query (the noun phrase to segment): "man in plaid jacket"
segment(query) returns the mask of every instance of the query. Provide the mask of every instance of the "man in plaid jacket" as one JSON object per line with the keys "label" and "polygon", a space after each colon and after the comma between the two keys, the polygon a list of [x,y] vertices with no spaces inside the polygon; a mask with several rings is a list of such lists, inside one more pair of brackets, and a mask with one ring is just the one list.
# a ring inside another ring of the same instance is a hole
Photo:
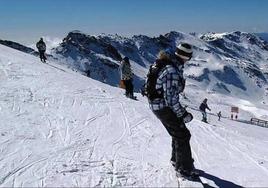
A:
{"label": "man in plaid jacket", "polygon": [[124,57],[122,61],[121,62],[121,80],[123,80],[125,86],[126,92],[125,91],[126,96],[130,98],[134,98],[133,92],[134,88],[132,81],[133,83],[133,73],[131,67],[131,63],[130,65],[129,59],[128,57]]}
{"label": "man in plaid jacket", "polygon": [[157,77],[155,88],[159,95],[164,97],[158,97],[153,99],[149,99],[149,106],[153,112],[162,123],[172,138],[172,151],[171,162],[173,166],[174,166],[178,176],[183,176],[187,178],[192,178],[198,176],[198,173],[194,169],[192,154],[191,155],[190,139],[191,135],[185,124],[186,123],[190,122],[193,118],[192,114],[186,111],[186,109],[181,105],[180,100],[179,94],[184,91],[185,84],[185,80],[183,77],[183,72],[184,64],[191,59],[192,55],[192,46],[186,43],[183,43],[176,47],[176,51],[175,54],[169,54],[164,52],[160,52],[159,56],[156,62],[158,63],[169,62],[159,73]]}

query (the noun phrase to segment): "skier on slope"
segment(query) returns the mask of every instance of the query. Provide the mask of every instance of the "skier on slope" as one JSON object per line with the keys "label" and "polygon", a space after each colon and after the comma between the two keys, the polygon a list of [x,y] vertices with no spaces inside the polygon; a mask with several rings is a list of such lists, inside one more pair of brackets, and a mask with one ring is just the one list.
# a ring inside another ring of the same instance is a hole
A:
{"label": "skier on slope", "polygon": [[210,112],[212,110],[208,107],[207,103],[207,99],[206,97],[200,105],[199,108],[200,112],[201,110],[202,116],[202,121],[206,123],[208,123],[207,120],[207,115],[206,110],[207,108]]}
{"label": "skier on slope", "polygon": [[185,124],[192,121],[193,117],[191,113],[187,112],[185,108],[181,106],[179,95],[184,90],[185,84],[185,80],[183,77],[183,72],[184,64],[192,58],[192,46],[186,43],[183,43],[176,47],[175,53],[164,51],[160,52],[156,61],[151,67],[147,76],[145,93],[148,98],[150,108],[157,117],[162,123],[172,138],[172,148],[171,163],[175,168],[177,176],[182,176],[190,179],[199,176],[194,167],[190,144],[190,139],[191,135]]}
{"label": "skier on slope", "polygon": [[221,116],[221,112],[220,110],[217,114],[218,118],[218,121],[220,121],[222,114]]}
{"label": "skier on slope", "polygon": [[47,58],[46,59],[45,53],[46,49],[46,45],[44,41],[43,42],[43,38],[39,38],[41,39],[36,43],[36,46],[39,52],[40,58],[41,61],[45,63]]}
{"label": "skier on slope", "polygon": [[125,86],[125,93],[126,97],[133,98],[134,98],[133,91],[133,87],[134,87],[132,82],[133,80],[133,74],[131,69],[131,65],[130,64],[129,59],[128,57],[124,57],[122,61],[121,62],[121,68],[120,66],[121,74],[121,81],[122,79]]}

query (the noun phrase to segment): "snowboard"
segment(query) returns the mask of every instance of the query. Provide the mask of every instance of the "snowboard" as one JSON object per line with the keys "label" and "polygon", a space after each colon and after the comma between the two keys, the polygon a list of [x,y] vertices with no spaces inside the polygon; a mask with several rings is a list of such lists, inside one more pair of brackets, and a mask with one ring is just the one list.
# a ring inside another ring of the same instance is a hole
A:
{"label": "snowboard", "polygon": [[201,170],[197,170],[199,174],[199,176],[197,176],[193,179],[186,179],[185,177],[181,176],[180,175],[176,173],[176,175],[178,182],[178,187],[182,188],[185,187],[203,188],[213,188],[218,187],[214,185],[216,184],[214,184],[211,186],[208,182],[202,175],[202,173],[205,173]]}
{"label": "snowboard", "polygon": [[[197,176],[193,179],[187,179],[183,176],[182,175],[175,171],[175,175],[178,182],[178,187],[180,188],[184,187],[182,188],[186,187],[184,188],[191,187],[197,187],[195,188],[203,187],[202,182],[199,176]],[[171,163],[172,168],[175,169],[175,168],[174,164]]]}
{"label": "snowboard", "polygon": [[126,94],[124,94],[126,97],[127,98],[138,101],[137,96],[133,96],[133,97],[126,96]]}
{"label": "snowboard", "polygon": [[127,97],[127,98],[138,101],[137,97],[135,96],[131,97]]}
{"label": "snowboard", "polygon": [[191,188],[195,187],[193,188],[203,188],[204,186],[199,176],[194,178],[195,179],[190,179],[190,180],[185,178],[181,176],[177,176],[178,182],[178,187],[181,188],[185,188],[183,187],[187,188],[187,187]]}

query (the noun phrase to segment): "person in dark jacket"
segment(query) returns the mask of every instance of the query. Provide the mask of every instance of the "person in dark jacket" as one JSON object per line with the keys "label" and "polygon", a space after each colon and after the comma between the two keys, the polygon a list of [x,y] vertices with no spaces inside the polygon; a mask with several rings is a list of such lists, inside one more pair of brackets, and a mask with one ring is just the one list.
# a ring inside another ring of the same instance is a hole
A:
{"label": "person in dark jacket", "polygon": [[128,57],[124,57],[122,61],[121,62],[121,81],[122,79],[125,86],[125,95],[130,98],[134,98],[133,92],[134,88],[132,81],[133,81],[133,74],[131,69],[131,65],[130,64],[129,59]]}
{"label": "person in dark jacket", "polygon": [[160,52],[158,59],[157,58],[156,63],[166,63],[167,65],[159,72],[156,83],[155,88],[158,93],[160,97],[153,99],[148,99],[150,108],[166,129],[172,139],[172,146],[171,163],[175,168],[177,176],[183,176],[189,178],[196,177],[198,174],[194,167],[194,162],[191,151],[190,142],[191,135],[185,124],[192,121],[193,117],[191,113],[187,112],[185,108],[181,105],[179,95],[184,90],[185,84],[185,80],[183,77],[183,72],[184,64],[191,59],[192,55],[192,46],[186,43],[183,43],[176,47],[176,53],[173,52],[170,54],[165,51]]}
{"label": "person in dark jacket", "polygon": [[46,45],[44,41],[43,42],[43,38],[39,38],[41,39],[36,43],[36,46],[39,52],[40,58],[41,61],[45,63],[47,59],[45,55],[46,47]]}
{"label": "person in dark jacket", "polygon": [[91,71],[89,70],[86,71],[86,76],[89,77],[90,77],[91,73]]}
{"label": "person in dark jacket", "polygon": [[222,114],[221,116],[221,112],[220,110],[217,114],[218,118],[218,121],[220,121]]}
{"label": "person in dark jacket", "polygon": [[210,112],[212,110],[208,107],[207,102],[207,98],[205,98],[199,107],[200,112],[201,110],[202,116],[202,120],[203,122],[208,123],[207,120],[207,115],[206,110],[207,108]]}

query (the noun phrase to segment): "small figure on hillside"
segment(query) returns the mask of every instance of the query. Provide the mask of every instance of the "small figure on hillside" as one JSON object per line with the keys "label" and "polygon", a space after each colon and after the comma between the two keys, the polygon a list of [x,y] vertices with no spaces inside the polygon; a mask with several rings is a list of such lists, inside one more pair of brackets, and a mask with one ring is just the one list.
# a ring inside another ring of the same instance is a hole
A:
{"label": "small figure on hillside", "polygon": [[43,42],[43,38],[39,38],[41,39],[36,43],[36,46],[39,52],[40,58],[41,61],[45,63],[47,59],[45,55],[46,47],[46,45],[44,41]]}
{"label": "small figure on hillside", "polygon": [[146,91],[145,90],[146,84],[143,84],[143,85],[140,90],[140,92],[143,97],[146,96]]}
{"label": "small figure on hillside", "polygon": [[209,99],[205,98],[199,107],[200,112],[201,110],[202,116],[202,121],[206,123],[208,123],[207,120],[207,115],[206,110],[207,108],[210,112],[212,110],[208,107],[207,102],[207,100]]}
{"label": "small figure on hillside", "polygon": [[86,71],[86,76],[89,77],[90,77],[90,75],[91,71],[89,70]]}
{"label": "small figure on hillside", "polygon": [[150,68],[147,77],[144,94],[147,96],[150,108],[166,129],[172,139],[172,148],[171,163],[175,168],[177,176],[182,176],[186,178],[194,178],[198,177],[198,174],[194,167],[190,144],[191,135],[185,124],[190,122],[193,118],[192,114],[188,112],[181,104],[179,95],[183,92],[185,85],[185,80],[183,76],[184,65],[192,58],[192,46],[186,43],[183,43],[176,47],[176,51],[172,51],[168,50],[160,52],[154,64]]}
{"label": "small figure on hillside", "polygon": [[91,75],[91,69],[90,65],[91,63],[87,61],[81,61],[81,65],[80,65],[82,70],[84,71],[85,75],[85,76],[90,77]]}
{"label": "small figure on hillside", "polygon": [[221,116],[221,112],[220,110],[217,114],[218,118],[218,121],[220,121],[222,114]]}
{"label": "small figure on hillside", "polygon": [[123,82],[125,86],[125,93],[126,97],[132,98],[133,99],[135,98],[133,94],[134,87],[132,82],[133,80],[133,74],[131,69],[131,65],[130,64],[129,59],[128,57],[124,57],[122,61],[121,62],[121,79]]}

